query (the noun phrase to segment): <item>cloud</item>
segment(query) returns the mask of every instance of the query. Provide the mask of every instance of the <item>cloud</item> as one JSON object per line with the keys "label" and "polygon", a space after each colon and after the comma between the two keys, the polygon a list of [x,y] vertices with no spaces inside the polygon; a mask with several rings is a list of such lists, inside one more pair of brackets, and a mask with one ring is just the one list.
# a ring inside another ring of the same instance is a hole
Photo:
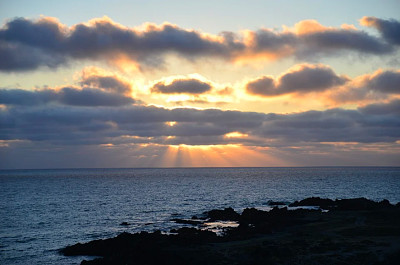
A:
{"label": "cloud", "polygon": [[377,103],[368,105],[364,107],[360,108],[360,112],[364,114],[365,115],[400,115],[400,100],[396,99],[388,103]]}
{"label": "cloud", "polygon": [[55,68],[59,66],[67,63],[67,58],[63,54],[59,54],[51,52],[47,52],[46,50],[33,47],[16,43],[5,42],[0,39],[0,71],[24,71],[36,69],[41,66],[45,66],[49,68]]}
{"label": "cloud", "polygon": [[296,52],[296,55],[301,58],[312,56],[313,53],[330,54],[338,54],[339,51],[353,51],[366,54],[372,54],[381,55],[389,53],[393,51],[392,47],[380,39],[370,35],[366,32],[347,27],[337,28],[324,27],[315,21],[303,21],[296,24],[297,28],[311,28],[311,30],[298,30],[297,35],[300,43]]}
{"label": "cloud", "polygon": [[392,52],[393,48],[389,45],[378,38],[372,36],[367,33],[350,27],[338,28],[326,27],[313,20],[305,20],[296,24],[294,29],[288,29],[283,32],[278,32],[268,29],[263,29],[253,32],[247,32],[246,38],[248,53],[252,55],[260,53],[266,53],[273,57],[285,57],[293,55],[302,59],[312,58],[319,55],[334,55],[344,51],[351,51],[368,54],[375,54],[380,55]]}
{"label": "cloud", "polygon": [[107,75],[93,74],[88,75],[84,74],[80,83],[82,86],[87,87],[93,87],[120,94],[126,94],[131,92],[131,85],[128,81],[124,80],[119,77],[111,75]]}
{"label": "cloud", "polygon": [[192,78],[188,79],[176,79],[171,82],[172,83],[167,84],[163,81],[159,82],[152,86],[151,91],[151,92],[155,93],[172,94],[182,94],[180,93],[189,94],[201,94],[209,91],[213,88],[212,87],[209,83],[203,82],[199,80]]}
{"label": "cloud", "polygon": [[400,71],[392,71],[389,70],[385,71],[378,71],[371,76],[370,77],[366,82],[365,86],[370,89],[384,93],[399,94],[400,94]]}
{"label": "cloud", "polygon": [[[236,144],[254,146],[271,146],[276,147],[301,146],[307,143],[334,142],[359,142],[363,143],[386,142],[397,142],[400,138],[400,101],[396,100],[386,103],[369,105],[355,110],[333,109],[322,111],[309,111],[290,114],[270,114],[212,109],[201,110],[186,108],[170,109],[152,106],[125,104],[105,104],[98,100],[97,107],[93,108],[94,103],[85,102],[86,97],[82,96],[82,101],[78,101],[72,96],[78,91],[73,91],[70,103],[61,93],[70,93],[69,89],[65,89],[56,94],[62,104],[51,104],[43,103],[34,105],[30,104],[9,105],[5,108],[0,108],[0,140],[24,140],[34,142],[39,141],[50,144],[59,145],[89,145],[139,143],[168,145],[173,144],[201,145],[220,144]],[[247,137],[224,137],[233,132]],[[31,91],[30,96],[39,95]]]}
{"label": "cloud", "polygon": [[80,72],[81,76],[77,86],[72,85],[56,88],[47,88],[33,90],[13,89],[8,89],[0,88],[0,104],[8,105],[31,106],[37,106],[49,104],[57,104],[75,106],[86,106],[90,107],[103,106],[119,106],[143,103],[139,100],[133,99],[131,93],[132,88],[130,82],[117,74],[112,74],[100,68],[93,67],[89,67]]}
{"label": "cloud", "polygon": [[134,99],[113,93],[91,88],[84,88],[82,89],[74,87],[64,87],[58,90],[50,89],[41,89],[33,91],[30,91],[18,89],[0,89],[0,104],[9,105],[33,106],[54,103],[75,106],[119,106],[132,104],[136,102]]}
{"label": "cloud", "polygon": [[337,103],[347,103],[351,102],[362,103],[368,103],[390,99],[399,95],[400,93],[400,71],[390,70],[382,70],[380,69],[371,74],[366,74],[355,78],[339,89],[331,91],[328,97],[331,100]]}
{"label": "cloud", "polygon": [[63,87],[58,94],[59,96],[58,101],[63,104],[67,105],[86,106],[119,106],[132,104],[136,101],[129,97],[122,96],[118,94],[114,93],[106,92],[96,89],[87,88],[79,89],[67,87]]}
{"label": "cloud", "polygon": [[359,21],[362,25],[376,28],[387,42],[397,45],[400,45],[400,22],[396,20],[392,19],[387,20],[374,17],[369,17],[365,16]]}
{"label": "cloud", "polygon": [[167,23],[157,25],[149,23],[140,28],[129,28],[117,23],[106,17],[91,20],[87,23],[80,23],[70,27],[60,23],[57,19],[46,17],[35,20],[16,18],[8,21],[0,30],[0,71],[20,71],[33,70],[43,66],[53,68],[64,65],[72,60],[82,60],[87,59],[113,62],[117,64],[127,60],[138,63],[141,70],[150,67],[162,67],[165,62],[165,55],[174,54],[191,61],[195,59],[205,57],[232,61],[263,58],[274,59],[291,56],[308,60],[320,55],[335,56],[342,52],[355,52],[365,54],[385,55],[394,51],[394,47],[389,44],[397,43],[395,37],[397,21],[393,20],[389,21],[394,29],[389,30],[392,26],[377,26],[378,30],[382,31],[385,40],[390,39],[389,43],[381,39],[351,27],[334,28],[322,26],[316,21],[302,21],[295,25],[295,29],[286,29],[280,32],[268,29],[261,29],[257,31],[246,31],[243,35],[232,32],[223,32],[218,35],[207,34],[199,31],[186,29]]}
{"label": "cloud", "polygon": [[348,80],[348,78],[335,74],[333,70],[327,66],[321,65],[314,65],[302,64],[293,67],[276,79],[268,76],[261,77],[246,84],[246,89],[248,93],[256,95],[267,96],[274,96],[295,93],[303,94],[313,92],[321,92],[325,90],[345,84]]}
{"label": "cloud", "polygon": [[[143,29],[128,28],[114,22],[106,17],[91,20],[87,23],[82,23],[69,27],[60,23],[55,18],[43,17],[37,20],[31,20],[23,18],[18,18],[8,21],[0,31],[0,58],[13,58],[11,62],[0,66],[2,71],[14,71],[32,69],[42,66],[55,66],[60,65],[71,59],[116,60],[122,57],[153,67],[162,62],[161,55],[175,52],[188,58],[204,55],[222,57],[226,56],[230,49],[228,46],[236,44],[224,42],[224,38],[215,36],[209,37],[196,31],[182,29],[174,25],[166,23],[161,25],[149,24]],[[37,50],[31,61],[27,61],[23,55],[28,55],[31,50]],[[38,56],[47,54],[49,56]]]}

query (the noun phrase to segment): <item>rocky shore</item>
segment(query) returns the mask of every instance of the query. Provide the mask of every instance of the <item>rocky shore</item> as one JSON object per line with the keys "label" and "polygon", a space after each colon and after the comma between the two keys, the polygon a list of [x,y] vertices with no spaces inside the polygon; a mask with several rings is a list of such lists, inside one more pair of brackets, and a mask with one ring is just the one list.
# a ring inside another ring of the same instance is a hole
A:
{"label": "rocky shore", "polygon": [[[201,218],[195,216],[191,219],[174,219],[175,222],[193,226],[172,230],[167,234],[158,231],[151,233],[144,232],[132,234],[123,233],[113,238],[80,243],[63,248],[59,251],[65,256],[98,256],[90,261],[82,260],[81,265],[103,265],[136,264],[140,265],[165,264],[200,264],[235,264],[239,265],[262,264],[391,264],[400,264],[400,204],[392,205],[386,200],[376,202],[363,198],[335,200],[316,198],[308,198],[288,205],[290,210],[281,202],[270,203],[277,206],[270,211],[264,211],[253,208],[247,208],[241,213],[237,213],[231,208],[206,212]],[[236,221],[238,226],[224,229],[222,235],[201,228],[204,223],[215,221]],[[314,206],[318,209],[304,209],[303,206]]]}

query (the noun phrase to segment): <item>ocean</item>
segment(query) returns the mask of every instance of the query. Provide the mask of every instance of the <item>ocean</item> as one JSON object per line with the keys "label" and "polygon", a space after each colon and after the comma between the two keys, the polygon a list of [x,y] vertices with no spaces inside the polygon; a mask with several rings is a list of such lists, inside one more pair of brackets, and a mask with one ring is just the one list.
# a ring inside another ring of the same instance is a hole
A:
{"label": "ocean", "polygon": [[[83,257],[65,257],[59,254],[57,250],[70,244],[111,237],[123,232],[153,231],[157,230],[168,231],[172,228],[181,227],[170,220],[173,218],[188,218],[208,210],[231,207],[240,212],[247,207],[265,208],[269,200],[291,202],[313,196],[317,196],[331,199],[363,197],[374,200],[388,199],[392,203],[400,203],[400,168],[388,167],[353,167],[319,167],[317,168],[186,168],[140,169],[68,169],[46,170],[0,170],[0,264],[79,264]],[[121,222],[128,222],[130,226],[121,226]]]}

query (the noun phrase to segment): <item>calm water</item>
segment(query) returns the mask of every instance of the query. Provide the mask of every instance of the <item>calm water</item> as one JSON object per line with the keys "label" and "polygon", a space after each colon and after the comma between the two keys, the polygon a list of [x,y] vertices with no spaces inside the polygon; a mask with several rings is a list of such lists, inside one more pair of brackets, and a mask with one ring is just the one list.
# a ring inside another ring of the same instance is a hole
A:
{"label": "calm water", "polygon": [[[58,254],[57,250],[67,245],[116,235],[124,231],[130,232],[161,229],[166,231],[175,226],[169,219],[179,217],[189,217],[207,210],[230,206],[239,211],[247,207],[263,207],[269,199],[290,202],[312,196],[317,196],[335,199],[341,198],[365,197],[375,200],[387,199],[393,203],[400,202],[400,168],[197,168],[195,169],[96,169],[0,171],[0,264],[79,264],[82,258],[64,257]],[[127,222],[133,225],[127,227],[119,226],[120,222]]]}

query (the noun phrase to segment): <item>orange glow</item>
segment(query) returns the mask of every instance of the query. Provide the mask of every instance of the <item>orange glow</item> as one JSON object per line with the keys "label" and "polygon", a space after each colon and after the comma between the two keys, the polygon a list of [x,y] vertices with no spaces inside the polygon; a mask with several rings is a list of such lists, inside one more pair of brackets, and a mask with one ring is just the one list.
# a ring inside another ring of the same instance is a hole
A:
{"label": "orange glow", "polygon": [[224,135],[224,137],[229,138],[239,138],[248,137],[248,134],[244,134],[239,132],[230,132],[232,133],[228,133]]}
{"label": "orange glow", "polygon": [[370,27],[370,26],[374,26],[376,23],[375,19],[374,19],[370,17],[365,16],[363,17],[359,20],[360,24],[360,25]]}
{"label": "orange glow", "polygon": [[265,62],[275,61],[279,59],[280,58],[285,57],[293,53],[293,49],[286,47],[286,48],[278,52],[273,53],[271,52],[262,52],[256,53],[250,52],[242,55],[238,55],[234,60],[233,62],[238,66],[250,65],[250,64],[255,67],[262,68],[265,66]]}
{"label": "orange glow", "polygon": [[166,122],[167,125],[171,127],[175,126],[177,123],[176,121],[169,121],[171,122]]}
{"label": "orange glow", "polygon": [[108,144],[100,144],[100,146],[106,148],[110,148],[114,147],[114,144],[110,143],[106,143]]}
{"label": "orange glow", "polygon": [[135,73],[140,72],[141,69],[139,64],[136,62],[131,58],[125,55],[121,54],[119,56],[115,57],[112,58],[111,63],[117,66],[120,71],[124,73]]}
{"label": "orange glow", "polygon": [[328,28],[322,25],[315,20],[304,20],[295,24],[295,32],[300,35],[305,34],[317,32],[321,32],[326,30],[330,28]]}
{"label": "orange glow", "polygon": [[232,144],[224,145],[188,145],[183,144],[179,145],[174,145],[166,146],[167,148],[165,152],[161,157],[161,166],[166,167],[224,167],[257,166],[280,166],[285,165],[284,162],[270,154],[268,148],[256,149],[258,148]]}

